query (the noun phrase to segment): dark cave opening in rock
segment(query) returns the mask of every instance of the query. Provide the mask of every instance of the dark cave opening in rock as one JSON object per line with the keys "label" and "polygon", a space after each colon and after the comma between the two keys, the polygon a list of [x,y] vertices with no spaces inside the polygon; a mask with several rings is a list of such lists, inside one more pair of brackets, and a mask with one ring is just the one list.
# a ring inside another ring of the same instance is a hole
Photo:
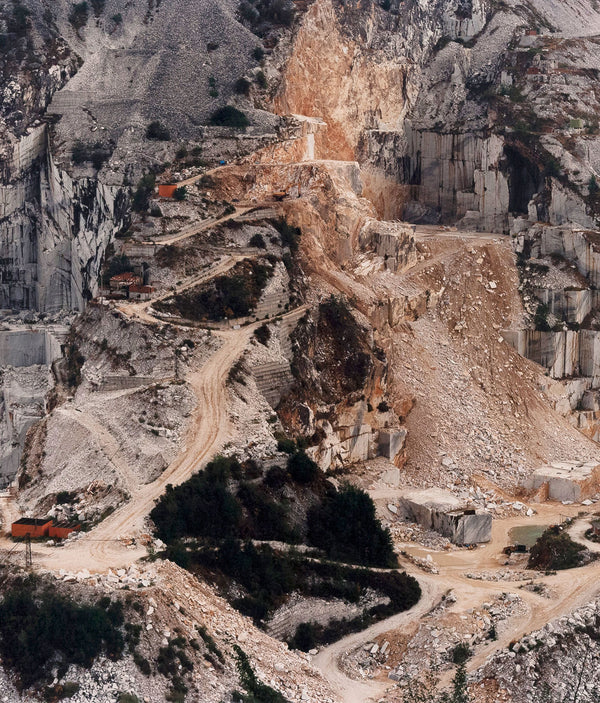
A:
{"label": "dark cave opening in rock", "polygon": [[516,149],[506,145],[504,149],[505,165],[505,170],[508,179],[509,193],[509,211],[514,214],[527,214],[529,201],[539,190],[542,184],[542,176],[537,166]]}

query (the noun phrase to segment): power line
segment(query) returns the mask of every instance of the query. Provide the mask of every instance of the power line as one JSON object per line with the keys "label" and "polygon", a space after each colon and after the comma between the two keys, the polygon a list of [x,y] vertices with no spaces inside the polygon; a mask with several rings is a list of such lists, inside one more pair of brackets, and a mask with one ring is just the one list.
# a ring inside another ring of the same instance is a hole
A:
{"label": "power line", "polygon": [[28,569],[32,568],[32,560],[31,541],[31,537],[29,533],[25,536],[25,568]]}

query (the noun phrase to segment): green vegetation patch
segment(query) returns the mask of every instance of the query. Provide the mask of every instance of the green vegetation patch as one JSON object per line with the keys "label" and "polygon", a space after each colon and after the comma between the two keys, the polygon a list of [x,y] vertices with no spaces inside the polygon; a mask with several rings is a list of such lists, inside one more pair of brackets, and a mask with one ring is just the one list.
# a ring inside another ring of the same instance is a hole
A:
{"label": "green vegetation patch", "polygon": [[234,645],[234,650],[237,661],[237,665],[242,685],[247,690],[247,695],[238,694],[238,698],[244,703],[288,703],[287,699],[279,692],[259,680],[254,672],[246,654],[238,645]]}
{"label": "green vegetation patch", "polygon": [[230,105],[226,105],[216,110],[212,115],[210,121],[212,125],[219,126],[228,127],[245,130],[250,125],[250,121],[245,113]]}
{"label": "green vegetation patch", "polygon": [[22,686],[26,688],[49,677],[53,666],[59,663],[67,666],[71,664],[89,667],[97,656],[103,653],[114,659],[121,657],[124,647],[124,640],[121,630],[124,620],[120,602],[105,599],[96,605],[78,604],[48,588],[38,587],[34,578],[16,580],[4,590],[0,606],[0,652],[4,664],[16,673]]}
{"label": "green vegetation patch", "polygon": [[544,532],[531,549],[528,566],[535,569],[544,570],[562,570],[581,566],[583,554],[585,547],[573,541],[569,535],[558,526],[552,526]]}
{"label": "green vegetation patch", "polygon": [[391,535],[388,529],[382,527],[376,516],[373,501],[365,491],[350,485],[344,485],[340,490],[328,495],[322,503],[312,508],[308,515],[308,537],[310,544],[323,550],[329,557],[340,561],[388,568],[397,567],[397,559],[394,552]]}
{"label": "green vegetation patch", "polygon": [[155,308],[160,311],[178,315],[187,319],[201,321],[243,317],[249,316],[256,305],[268,281],[273,276],[275,257],[266,257],[259,260],[246,260],[238,263],[225,275],[217,277],[204,285],[181,293],[166,301],[160,301],[154,304]]}

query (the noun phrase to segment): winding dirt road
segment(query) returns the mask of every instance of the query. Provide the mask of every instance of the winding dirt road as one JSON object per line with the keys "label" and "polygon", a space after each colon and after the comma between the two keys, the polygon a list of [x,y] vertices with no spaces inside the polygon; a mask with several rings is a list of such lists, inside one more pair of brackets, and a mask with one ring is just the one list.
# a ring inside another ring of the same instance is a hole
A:
{"label": "winding dirt road", "polygon": [[44,568],[74,570],[85,568],[92,572],[97,572],[126,567],[147,553],[145,547],[128,548],[117,538],[144,533],[144,520],[153,507],[155,500],[163,494],[168,484],[178,485],[186,480],[206,464],[222,447],[231,436],[231,428],[227,412],[226,383],[229,370],[243,351],[251,336],[255,326],[247,326],[239,330],[214,333],[224,343],[205,363],[200,369],[190,374],[186,379],[196,395],[198,401],[187,436],[185,448],[159,478],[132,491],[131,500],[117,510],[96,527],[73,544],[59,550],[36,545],[36,564]]}
{"label": "winding dirt road", "polygon": [[[381,635],[415,626],[420,618],[435,606],[443,592],[452,589],[457,601],[447,610],[454,613],[463,614],[491,599],[500,592],[515,593],[525,603],[526,615],[510,619],[498,639],[479,646],[466,665],[470,673],[482,666],[495,652],[508,646],[512,642],[542,627],[550,621],[594,599],[600,592],[600,561],[593,562],[584,567],[559,572],[553,576],[539,576],[557,594],[552,599],[520,588],[524,581],[489,581],[466,578],[466,573],[473,571],[495,571],[503,568],[506,557],[501,551],[510,541],[508,534],[511,528],[528,523],[523,516],[493,521],[492,541],[473,551],[436,552],[418,547],[414,544],[401,546],[413,554],[422,557],[430,553],[440,571],[438,575],[424,574],[409,563],[401,567],[420,581],[422,596],[418,604],[409,610],[382,621],[363,631],[349,636],[321,650],[313,661],[344,703],[359,703],[378,700],[394,683],[387,678],[387,671],[372,680],[357,680],[345,674],[342,662],[344,655]],[[537,506],[538,515],[530,520],[531,524],[552,524],[568,512],[574,517],[582,507],[548,503]],[[600,546],[584,539],[583,534],[589,523],[589,517],[576,519],[570,531],[574,539],[583,543],[593,551],[600,551]],[[453,675],[453,670],[442,672],[439,685],[447,687]],[[376,495],[388,498],[390,491],[376,492]]]}
{"label": "winding dirt road", "polygon": [[391,630],[396,630],[417,620],[427,613],[446,589],[437,581],[419,574],[419,582],[422,591],[422,595],[418,603],[410,609],[377,623],[362,631],[347,636],[320,651],[313,659],[313,663],[323,674],[332,688],[345,703],[365,703],[372,700],[376,700],[385,692],[392,682],[384,680],[358,681],[347,676],[340,666],[340,661],[343,656],[357,647]]}

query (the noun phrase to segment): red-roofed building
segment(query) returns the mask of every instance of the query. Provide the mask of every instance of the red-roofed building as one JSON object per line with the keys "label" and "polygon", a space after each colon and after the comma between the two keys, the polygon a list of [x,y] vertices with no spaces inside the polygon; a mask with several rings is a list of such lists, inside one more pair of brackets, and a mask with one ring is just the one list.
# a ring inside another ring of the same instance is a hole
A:
{"label": "red-roofed building", "polygon": [[152,294],[156,289],[152,286],[144,285],[130,285],[129,288],[129,298],[137,300],[149,300]]}
{"label": "red-roofed building", "polygon": [[55,539],[65,539],[73,532],[81,530],[81,525],[77,523],[62,522],[58,522],[51,525],[48,532],[48,537]]}
{"label": "red-roofed building", "polygon": [[117,290],[131,287],[129,286],[139,285],[142,283],[141,278],[132,272],[126,272],[110,277],[110,290]]}

